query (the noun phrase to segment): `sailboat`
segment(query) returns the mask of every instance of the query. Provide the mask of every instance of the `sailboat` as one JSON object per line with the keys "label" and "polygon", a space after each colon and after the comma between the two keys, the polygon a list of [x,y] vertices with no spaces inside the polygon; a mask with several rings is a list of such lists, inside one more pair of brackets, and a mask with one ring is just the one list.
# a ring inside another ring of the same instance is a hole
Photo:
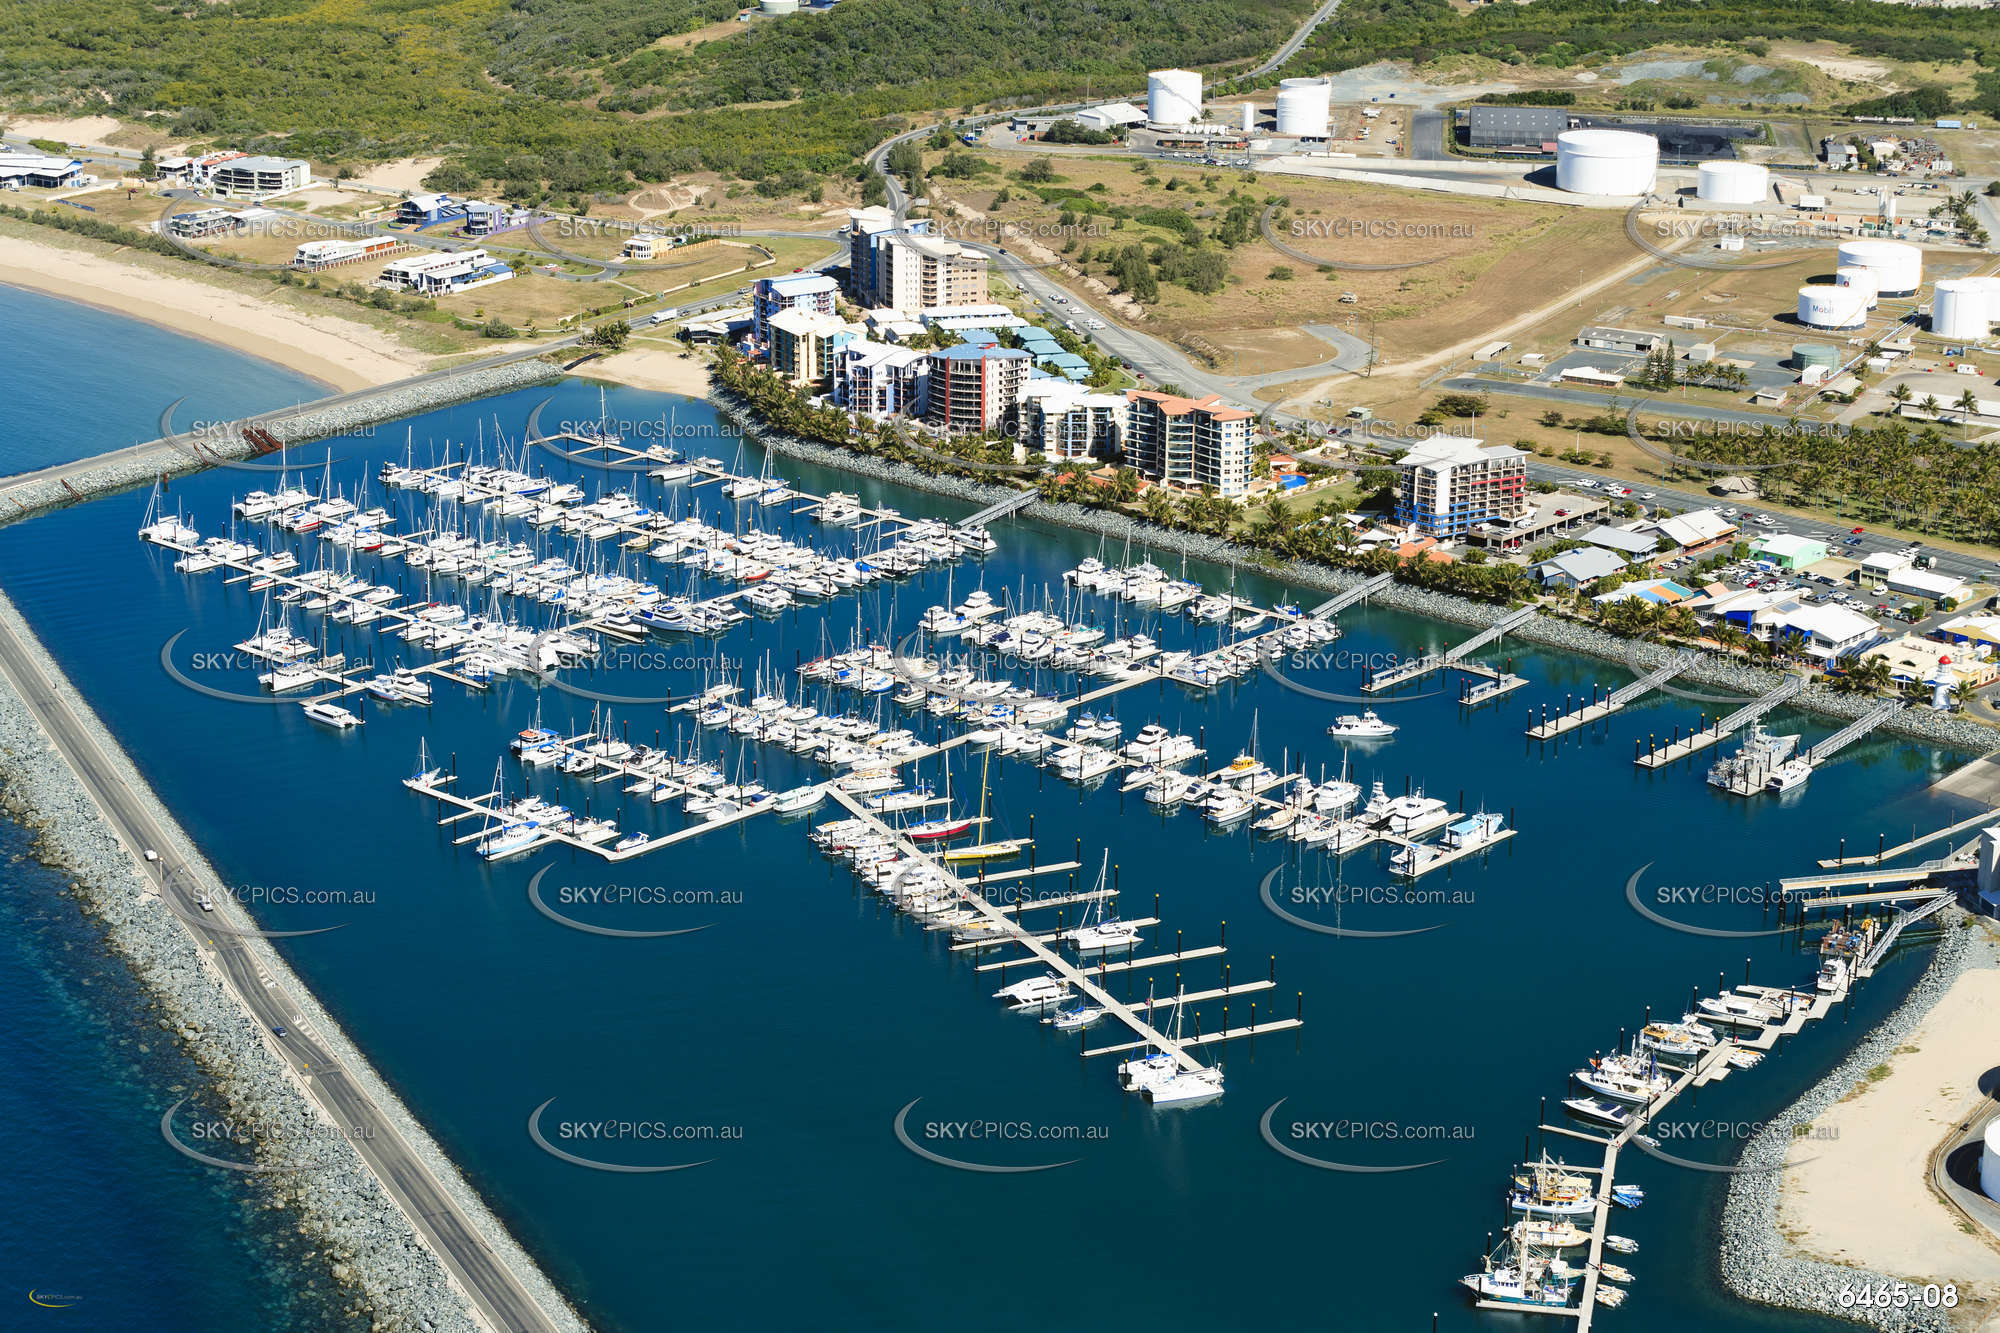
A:
{"label": "sailboat", "polygon": [[430,764],[427,751],[427,740],[420,737],[420,750],[415,769],[412,775],[403,779],[403,785],[413,790],[422,790],[433,786],[443,774],[442,768]]}
{"label": "sailboat", "polygon": [[1072,944],[1080,955],[1099,954],[1131,949],[1141,941],[1141,928],[1114,918],[1104,917],[1105,887],[1108,875],[1108,848],[1105,853],[1091,906],[1083,922],[1076,927],[1059,933],[1056,940]]}
{"label": "sailboat", "polygon": [[[1005,858],[1018,855],[1031,841],[1022,837],[983,842],[945,850],[941,858],[948,862],[963,862]],[[989,789],[988,779],[991,754],[990,750],[985,753],[982,765],[982,779],[978,826],[984,828],[986,824]]]}

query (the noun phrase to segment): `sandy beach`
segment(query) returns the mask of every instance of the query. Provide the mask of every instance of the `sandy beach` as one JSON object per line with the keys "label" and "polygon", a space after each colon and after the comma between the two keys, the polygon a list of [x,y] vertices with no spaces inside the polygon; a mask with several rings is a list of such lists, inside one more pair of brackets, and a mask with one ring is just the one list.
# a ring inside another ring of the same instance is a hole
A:
{"label": "sandy beach", "polygon": [[328,315],[310,315],[221,286],[67,247],[37,244],[17,237],[0,236],[0,282],[90,304],[273,361],[343,392],[407,378],[427,368],[430,357],[395,345],[369,325]]}
{"label": "sandy beach", "polygon": [[1929,1157],[1935,1147],[1982,1099],[1978,1080],[1994,1064],[1990,1036],[2000,1018],[2000,967],[1970,967],[1888,1063],[1887,1074],[1863,1086],[1813,1122],[1816,1136],[1792,1143],[1779,1201],[1779,1226],[1795,1252],[1823,1260],[1862,1266],[1922,1283],[1956,1281],[1962,1293],[1973,1287],[1981,1304],[2000,1298],[2000,1246],[1982,1231],[1961,1226],[1962,1217],[1938,1198],[1929,1185]]}
{"label": "sandy beach", "polygon": [[707,363],[700,355],[654,347],[634,347],[609,357],[592,360],[577,366],[571,373],[580,377],[598,379],[631,387],[699,398],[708,394],[709,374]]}

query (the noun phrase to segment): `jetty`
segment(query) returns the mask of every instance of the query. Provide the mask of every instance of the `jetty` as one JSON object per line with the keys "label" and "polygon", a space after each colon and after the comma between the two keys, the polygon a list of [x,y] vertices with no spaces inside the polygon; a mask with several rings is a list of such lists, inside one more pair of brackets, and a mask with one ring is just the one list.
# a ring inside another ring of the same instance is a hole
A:
{"label": "jetty", "polygon": [[1788,674],[1781,683],[1765,694],[1704,728],[1648,750],[1642,749],[1643,743],[1635,740],[1635,763],[1643,767],[1658,768],[1671,764],[1709,747],[1798,694],[1805,684],[1803,677]]}
{"label": "jetty", "polygon": [[1834,858],[1822,858],[1818,863],[1822,869],[1837,869],[1852,865],[1879,865],[1936,842],[1947,839],[1995,821],[1997,813],[1991,809],[1984,810],[1939,829],[1917,836],[1891,847],[1882,845],[1886,835],[1878,835],[1878,849],[1875,853],[1850,857],[1845,854],[1843,837],[1841,851]]}
{"label": "jetty", "polygon": [[1699,657],[1693,650],[1685,650],[1636,679],[1599,700],[1593,688],[1592,702],[1551,719],[1546,704],[1542,709],[1540,721],[1529,726],[1526,733],[1530,739],[1549,740],[1573,730],[1590,725],[1621,710],[1630,703],[1653,691],[1690,668]]}
{"label": "jetty", "polygon": [[1368,693],[1379,693],[1420,678],[1434,671],[1452,668],[1475,670],[1478,674],[1499,675],[1490,668],[1469,667],[1462,665],[1465,658],[1527,622],[1536,613],[1532,607],[1523,607],[1508,614],[1470,638],[1441,653],[1430,654],[1371,675],[1361,688]]}
{"label": "jetty", "polygon": [[[1223,951],[1221,946],[1120,962],[1102,961],[1086,969],[1049,947],[1052,935],[1031,931],[1017,921],[1017,914],[989,902],[977,886],[954,873],[942,859],[923,849],[883,821],[850,794],[835,786],[827,789],[832,800],[879,835],[889,840],[907,860],[925,865],[932,874],[955,886],[957,898],[995,926],[997,942],[1017,944],[1026,955],[1003,964],[980,964],[980,972],[1031,962],[1042,964],[1101,1009],[1125,1025],[1137,1039],[1129,1049],[1151,1048],[1170,1056],[1183,1072],[1201,1072],[1207,1067],[1188,1050],[1195,1042],[1177,1041],[1157,1028],[1133,1006],[1109,994],[1100,979],[1122,971],[1195,957],[1214,956]],[[1302,1018],[1292,1018],[1211,1035],[1201,1043],[1300,1027]],[[1148,1010],[1160,1007],[1157,1000]]]}

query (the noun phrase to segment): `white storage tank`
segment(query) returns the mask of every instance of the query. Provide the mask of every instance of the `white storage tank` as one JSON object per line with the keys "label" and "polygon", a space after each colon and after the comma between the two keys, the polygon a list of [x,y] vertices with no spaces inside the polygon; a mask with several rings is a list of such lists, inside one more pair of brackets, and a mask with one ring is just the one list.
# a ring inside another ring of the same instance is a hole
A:
{"label": "white storage tank", "polygon": [[2000,1200],[2000,1119],[1990,1123],[1985,1132],[1980,1169],[1981,1189],[1989,1198]]}
{"label": "white storage tank", "polygon": [[1276,106],[1276,131],[1281,135],[1314,138],[1327,138],[1330,132],[1331,81],[1323,78],[1287,78],[1280,82]]}
{"label": "white storage tank", "polygon": [[1835,280],[1836,286],[1851,287],[1863,290],[1867,293],[1866,309],[1876,308],[1878,295],[1876,279],[1872,270],[1858,267],[1846,267],[1836,270]]}
{"label": "white storage tank", "polygon": [[1801,287],[1798,292],[1797,319],[1808,327],[1824,329],[1852,329],[1865,324],[1868,295],[1864,288],[1822,284]]}
{"label": "white storage tank", "polygon": [[1697,198],[1706,201],[1731,204],[1751,204],[1763,202],[1769,198],[1770,181],[1768,168],[1759,164],[1730,160],[1720,160],[1700,163],[1697,169]]}
{"label": "white storage tank", "polygon": [[1931,331],[1936,337],[1978,342],[1988,336],[1992,316],[1989,311],[1987,284],[1978,279],[1939,280],[1935,285],[1931,319]]}
{"label": "white storage tank", "polygon": [[1896,297],[1914,294],[1920,287],[1922,279],[1922,252],[1915,246],[1899,242],[1876,239],[1859,239],[1840,243],[1837,263],[1840,268],[1859,267],[1871,270],[1876,278],[1877,290],[1880,296]]}
{"label": "white storage tank", "polygon": [[1149,73],[1147,112],[1149,122],[1162,125],[1184,125],[1198,123],[1202,116],[1203,82],[1200,73],[1184,70],[1162,70]]}
{"label": "white storage tank", "polygon": [[1579,129],[1562,132],[1557,138],[1557,182],[1560,189],[1575,193],[1611,196],[1637,196],[1651,193],[1655,186],[1658,157],[1658,142],[1652,135],[1609,129]]}
{"label": "white storage tank", "polygon": [[1254,103],[1244,103],[1241,108],[1241,129],[1246,134],[1253,133],[1257,128],[1256,115],[1256,107]]}
{"label": "white storage tank", "polygon": [[759,8],[761,13],[768,15],[785,15],[797,13],[800,7],[799,0],[760,0]]}

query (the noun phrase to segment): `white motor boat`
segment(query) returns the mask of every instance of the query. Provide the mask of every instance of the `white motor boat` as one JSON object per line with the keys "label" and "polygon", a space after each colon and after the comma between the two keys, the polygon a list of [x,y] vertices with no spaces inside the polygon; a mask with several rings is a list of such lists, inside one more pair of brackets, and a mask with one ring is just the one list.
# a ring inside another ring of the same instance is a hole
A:
{"label": "white motor boat", "polygon": [[1385,722],[1372,708],[1359,715],[1348,714],[1340,716],[1327,730],[1328,735],[1336,738],[1353,740],[1382,739],[1393,736],[1398,729],[1398,725]]}
{"label": "white motor boat", "polygon": [[302,708],[306,716],[314,721],[339,730],[345,730],[362,724],[362,719],[354,713],[339,705],[319,700],[308,700],[303,703]]}

